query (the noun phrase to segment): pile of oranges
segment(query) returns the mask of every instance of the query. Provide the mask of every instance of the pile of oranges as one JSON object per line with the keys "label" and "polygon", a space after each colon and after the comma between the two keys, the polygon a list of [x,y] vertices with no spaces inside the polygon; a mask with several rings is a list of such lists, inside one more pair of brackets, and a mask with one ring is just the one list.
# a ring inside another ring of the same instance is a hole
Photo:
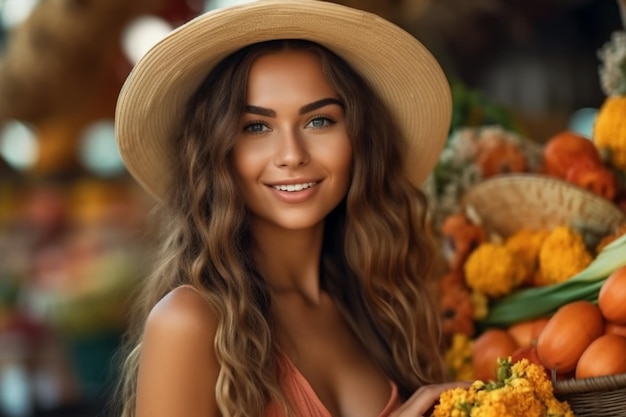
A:
{"label": "pile of oranges", "polygon": [[506,329],[487,329],[474,342],[472,348],[472,357],[477,379],[490,380],[495,378],[497,358],[512,357],[513,362],[525,357],[532,362],[543,366],[549,375],[555,374],[556,379],[585,378],[626,373],[626,301],[626,265],[610,274],[600,289],[597,304],[589,301],[581,300],[571,302],[562,306],[550,317],[544,317],[517,323]]}

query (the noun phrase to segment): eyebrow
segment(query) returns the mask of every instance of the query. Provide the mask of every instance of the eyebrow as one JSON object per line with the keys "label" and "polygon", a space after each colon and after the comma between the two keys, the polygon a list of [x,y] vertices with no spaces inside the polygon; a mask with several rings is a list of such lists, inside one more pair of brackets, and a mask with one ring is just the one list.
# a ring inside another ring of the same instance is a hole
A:
{"label": "eyebrow", "polygon": [[[299,110],[299,114],[305,114],[327,105],[334,104],[344,108],[343,104],[340,100],[333,98],[324,98],[308,104],[302,106]],[[274,110],[258,106],[250,105],[245,105],[245,112],[259,115],[269,117],[276,117],[276,113]]]}
{"label": "eyebrow", "polygon": [[306,105],[302,106],[298,112],[302,115],[312,111],[330,104],[335,104],[339,106],[343,109],[344,107],[343,103],[339,100],[334,98],[324,98]]}

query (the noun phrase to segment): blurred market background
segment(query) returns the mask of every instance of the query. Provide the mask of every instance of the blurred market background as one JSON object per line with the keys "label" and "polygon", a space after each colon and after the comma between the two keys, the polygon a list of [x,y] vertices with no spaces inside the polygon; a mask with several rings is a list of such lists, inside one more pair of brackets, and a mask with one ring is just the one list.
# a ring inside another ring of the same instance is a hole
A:
{"label": "blurred market background", "polygon": [[[0,0],[0,417],[61,416],[104,416],[116,375],[116,355],[127,321],[127,313],[133,290],[145,274],[152,235],[147,217],[152,203],[127,175],[117,153],[112,122],[117,94],[132,65],[153,44],[172,29],[204,11],[236,2],[223,0]],[[616,0],[348,0],[339,2],[372,11],[393,20],[423,41],[440,61],[453,86],[455,105],[453,126],[498,124],[513,129],[541,144],[558,131],[570,129],[589,136],[594,117],[604,98],[598,78],[598,49],[623,25]]]}

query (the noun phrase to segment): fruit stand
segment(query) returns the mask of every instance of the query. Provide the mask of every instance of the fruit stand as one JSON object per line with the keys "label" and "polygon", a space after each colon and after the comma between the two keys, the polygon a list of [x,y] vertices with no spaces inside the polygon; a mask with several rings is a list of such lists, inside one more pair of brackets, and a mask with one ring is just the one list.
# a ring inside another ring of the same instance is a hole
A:
{"label": "fruit stand", "polygon": [[[591,138],[570,130],[557,132],[544,143],[538,143],[507,126],[462,126],[453,130],[433,176],[429,191],[435,207],[433,218],[444,256],[442,271],[439,278],[440,310],[445,341],[444,354],[449,376],[451,380],[476,380],[470,389],[447,392],[434,416],[507,415],[544,415],[575,416],[626,415],[626,224],[626,31],[616,31],[598,53],[602,63],[599,76],[606,98],[596,117]],[[533,401],[512,398],[511,387],[523,390]],[[490,403],[491,414],[482,414]],[[563,401],[569,406],[560,408]]]}

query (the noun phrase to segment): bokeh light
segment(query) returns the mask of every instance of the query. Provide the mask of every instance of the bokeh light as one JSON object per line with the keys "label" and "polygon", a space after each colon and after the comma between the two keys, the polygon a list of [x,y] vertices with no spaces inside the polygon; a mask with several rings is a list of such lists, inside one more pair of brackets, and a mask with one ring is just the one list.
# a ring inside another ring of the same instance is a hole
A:
{"label": "bokeh light", "polygon": [[588,138],[592,138],[593,130],[593,126],[598,112],[597,108],[586,107],[578,110],[574,112],[571,116],[569,120],[569,129],[582,135]]}
{"label": "bokeh light", "polygon": [[247,3],[253,0],[207,0],[206,5],[206,11],[230,6]]}
{"label": "bokeh light", "polygon": [[27,170],[33,166],[37,160],[39,147],[35,132],[31,127],[26,124],[19,121],[10,121],[3,126],[0,130],[0,154],[10,166],[19,171],[23,171]]}
{"label": "bokeh light", "polygon": [[39,0],[5,0],[0,2],[0,21],[3,27],[7,29],[11,29],[24,21],[30,14],[35,7],[39,2]]}
{"label": "bokeh light", "polygon": [[122,47],[128,59],[134,64],[153,46],[166,36],[174,28],[166,20],[156,16],[146,15],[135,19],[127,25],[122,35]]}
{"label": "bokeh light", "polygon": [[79,156],[82,164],[90,171],[94,174],[101,177],[112,177],[123,173],[125,169],[117,148],[116,143],[114,129],[114,123],[109,120],[104,120],[93,123],[83,132],[79,148]]}

